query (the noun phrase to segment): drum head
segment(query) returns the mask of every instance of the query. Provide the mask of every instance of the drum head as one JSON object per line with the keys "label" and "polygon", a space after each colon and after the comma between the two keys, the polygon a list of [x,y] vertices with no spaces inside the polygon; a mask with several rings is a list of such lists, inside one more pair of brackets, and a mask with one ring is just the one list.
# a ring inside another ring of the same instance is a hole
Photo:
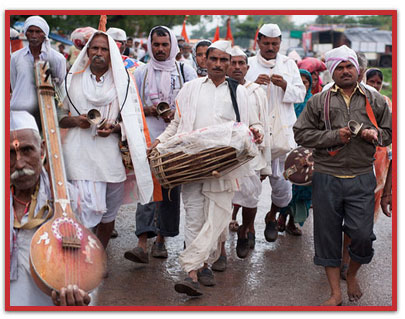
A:
{"label": "drum head", "polygon": [[284,177],[289,180],[294,184],[299,185],[311,185],[312,177],[314,169],[314,163],[312,153],[312,149],[305,148],[300,146],[289,153],[285,162],[285,166]]}

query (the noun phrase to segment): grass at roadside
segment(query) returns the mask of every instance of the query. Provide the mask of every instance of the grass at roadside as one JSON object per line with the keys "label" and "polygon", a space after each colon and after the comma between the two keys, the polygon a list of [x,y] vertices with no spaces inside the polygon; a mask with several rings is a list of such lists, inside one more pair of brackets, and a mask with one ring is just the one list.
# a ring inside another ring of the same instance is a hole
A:
{"label": "grass at roadside", "polygon": [[387,96],[391,99],[392,99],[392,68],[382,68],[380,69],[383,74],[384,79],[383,80],[383,85],[382,89],[380,93]]}

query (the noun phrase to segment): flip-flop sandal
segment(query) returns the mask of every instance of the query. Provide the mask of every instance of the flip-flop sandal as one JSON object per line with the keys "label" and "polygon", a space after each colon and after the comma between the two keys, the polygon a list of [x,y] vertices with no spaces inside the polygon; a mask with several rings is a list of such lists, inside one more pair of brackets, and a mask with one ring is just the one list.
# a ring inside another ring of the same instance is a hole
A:
{"label": "flip-flop sandal", "polygon": [[229,225],[229,230],[235,232],[237,232],[239,228],[239,224],[238,224],[237,220],[232,220]]}

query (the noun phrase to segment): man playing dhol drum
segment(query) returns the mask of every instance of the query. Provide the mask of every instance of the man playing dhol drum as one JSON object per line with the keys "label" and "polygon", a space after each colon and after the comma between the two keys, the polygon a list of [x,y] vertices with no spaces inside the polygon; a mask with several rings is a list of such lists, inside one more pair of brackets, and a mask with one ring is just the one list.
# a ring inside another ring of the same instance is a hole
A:
{"label": "man playing dhol drum", "polygon": [[[231,205],[234,191],[239,189],[237,179],[225,176],[218,179],[214,179],[183,185],[182,191],[184,206],[186,212],[185,223],[185,241],[186,249],[180,254],[180,264],[188,275],[185,280],[175,283],[175,290],[180,293],[185,293],[191,296],[197,296],[202,295],[198,281],[207,286],[215,285],[214,277],[209,267],[219,256],[221,243],[231,217]],[[187,132],[217,124],[233,121],[237,119],[230,92],[230,85],[226,80],[226,73],[230,63],[231,44],[227,41],[218,41],[210,45],[207,51],[207,64],[208,76],[197,79],[185,84],[176,99],[177,108],[175,118],[163,133],[156,139],[153,146],[165,141],[176,133]],[[236,91],[236,98],[241,121],[249,126],[248,101],[247,91],[242,86],[238,85]],[[251,128],[256,142],[261,144],[263,135],[257,128]]]}

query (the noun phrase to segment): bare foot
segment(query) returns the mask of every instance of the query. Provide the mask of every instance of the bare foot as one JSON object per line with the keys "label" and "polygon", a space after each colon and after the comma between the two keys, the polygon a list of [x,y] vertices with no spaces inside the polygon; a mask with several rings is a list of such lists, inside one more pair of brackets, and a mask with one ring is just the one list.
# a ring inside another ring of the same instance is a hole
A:
{"label": "bare foot", "polygon": [[359,284],[355,276],[351,276],[348,272],[346,280],[347,284],[347,291],[349,299],[349,301],[354,302],[358,301],[361,297],[362,296],[362,292],[360,288]]}
{"label": "bare foot", "polygon": [[350,266],[347,264],[342,264],[340,268],[340,276],[342,280],[346,280],[348,268]]}
{"label": "bare foot", "polygon": [[338,296],[332,295],[329,299],[322,303],[321,306],[341,306],[342,304],[342,299],[341,295]]}

